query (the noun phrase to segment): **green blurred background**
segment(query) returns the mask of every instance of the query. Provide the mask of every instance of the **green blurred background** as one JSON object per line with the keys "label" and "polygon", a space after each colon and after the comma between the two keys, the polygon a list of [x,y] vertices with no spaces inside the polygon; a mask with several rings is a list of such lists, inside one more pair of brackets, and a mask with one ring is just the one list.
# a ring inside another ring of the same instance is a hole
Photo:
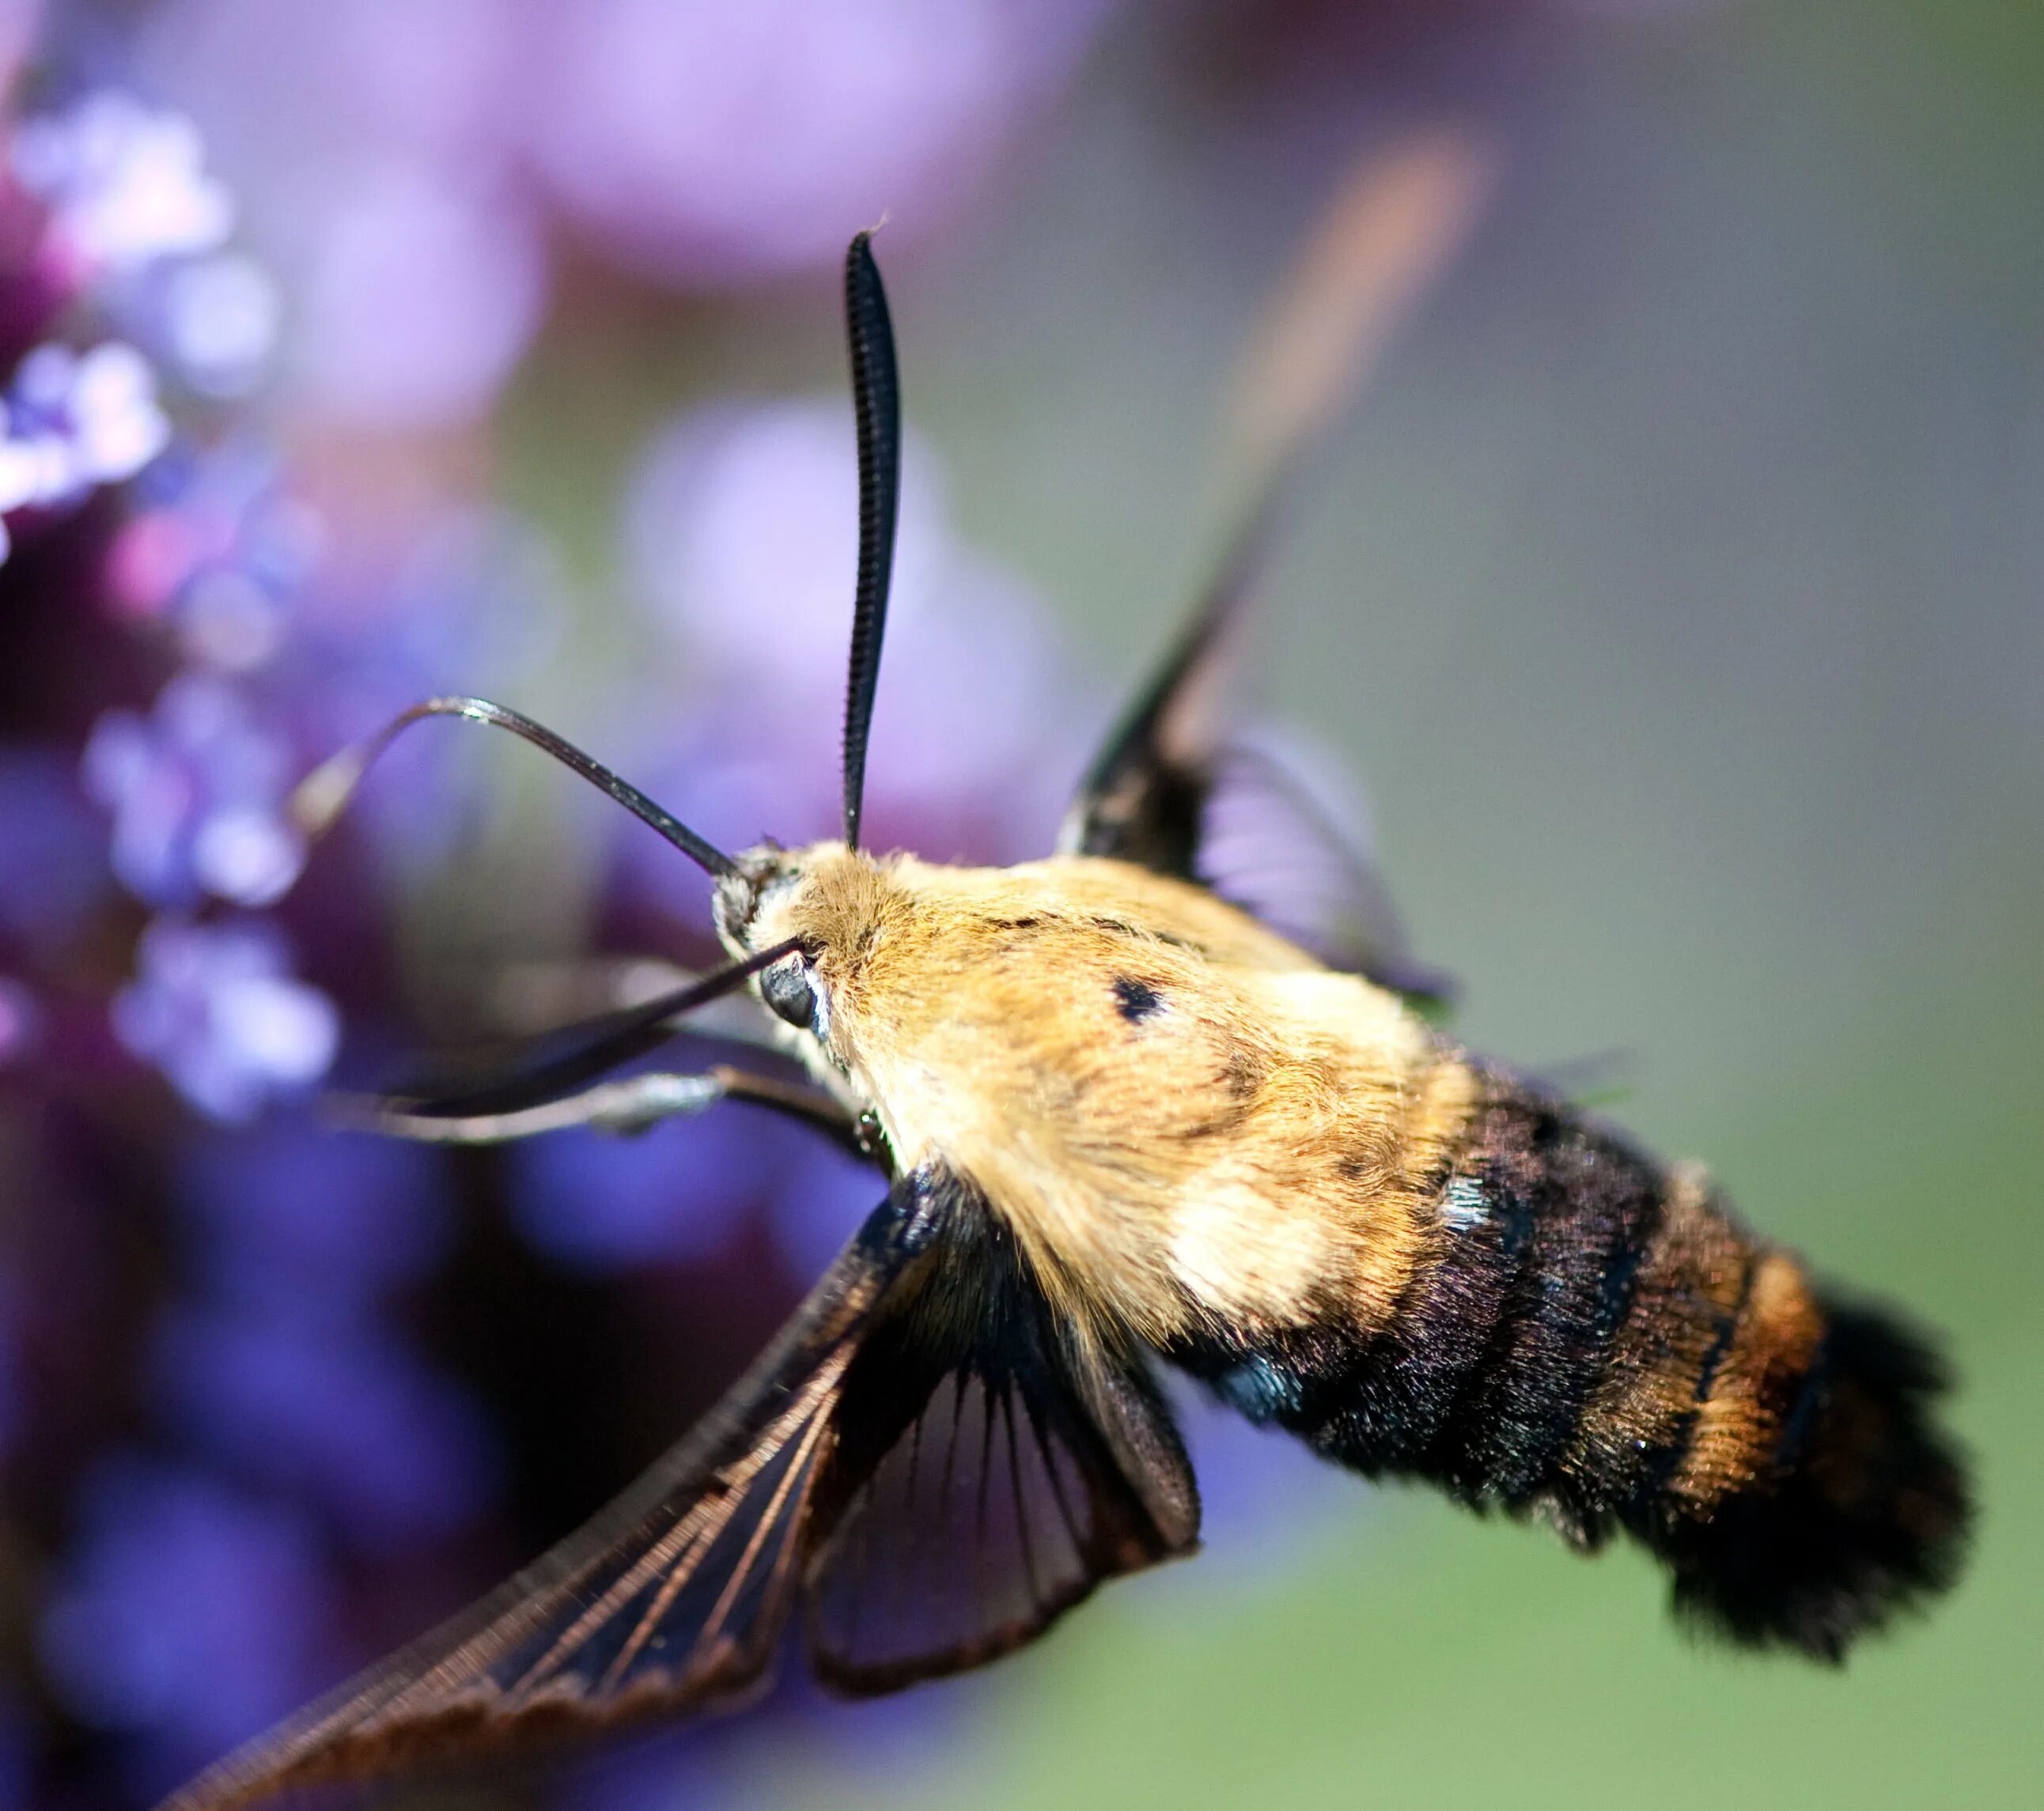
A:
{"label": "green blurred background", "polygon": [[[948,1694],[947,1717],[893,1740],[879,1710],[757,1755],[747,1795],[775,1805],[1608,1806],[2016,1806],[2044,1802],[2044,1233],[2039,1179],[2044,973],[2044,12],[1996,0],[1781,0],[1588,25],[1541,17],[1470,63],[1439,53],[1386,74],[1380,124],[1454,113],[1481,121],[1505,155],[1495,209],[1377,378],[1281,560],[1270,702],[1341,750],[1367,782],[1385,861],[1422,950],[1466,983],[1458,1030],[1476,1048],[1536,1067],[1614,1048],[1633,1053],[1637,1078],[1613,1115],[1663,1153],[1705,1158],[1747,1215],[1842,1279],[1903,1300],[1950,1334],[1982,1505],[1975,1560],[1954,1601],[1835,1674],[1701,1649],[1669,1625],[1658,1578],[1629,1552],[1581,1562],[1543,1533],[1472,1520],[1424,1495],[1352,1486],[1351,1510],[1289,1525],[1283,1552],[1233,1552],[1113,1590],[1039,1649]],[[973,221],[890,267],[910,416],[947,462],[962,527],[1040,585],[1103,687],[1128,685],[1170,631],[1218,531],[1205,458],[1222,370],[1287,251],[1354,146],[1304,69],[1282,114],[1206,94],[1129,21]],[[571,296],[509,407],[505,486],[594,564],[629,460],[657,420],[695,396],[835,386],[840,354],[820,290],[728,309]]]}

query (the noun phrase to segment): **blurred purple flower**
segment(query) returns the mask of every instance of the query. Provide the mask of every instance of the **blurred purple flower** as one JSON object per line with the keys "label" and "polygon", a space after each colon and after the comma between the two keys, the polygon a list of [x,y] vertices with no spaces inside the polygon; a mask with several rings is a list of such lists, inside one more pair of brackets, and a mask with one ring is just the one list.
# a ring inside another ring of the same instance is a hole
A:
{"label": "blurred purple flower", "polygon": [[[840,400],[717,406],[684,417],[655,437],[641,461],[629,495],[624,529],[634,596],[677,649],[678,667],[698,674],[699,695],[686,713],[667,706],[660,720],[686,726],[663,794],[686,819],[741,842],[767,831],[789,841],[829,832],[836,819],[843,630],[857,543],[857,464]],[[1039,605],[1020,581],[965,545],[955,533],[934,455],[913,435],[908,444],[886,673],[872,737],[870,814],[878,841],[901,838],[939,858],[1012,859],[1047,847],[1067,777],[1044,750],[1073,746],[1078,703]],[[632,840],[634,884],[694,913],[699,892],[642,839]]]}
{"label": "blurred purple flower", "polygon": [[87,1725],[149,1736],[165,1774],[214,1754],[297,1704],[325,1676],[331,1602],[316,1541],[299,1514],[245,1496],[207,1475],[128,1457],[107,1462],[85,1492],[81,1536],[58,1579],[42,1619],[40,1644],[47,1680],[68,1709]]}
{"label": "blurred purple flower", "polygon": [[113,815],[112,859],[115,873],[136,897],[159,906],[189,906],[208,894],[247,907],[265,906],[282,896],[304,865],[305,842],[283,810],[290,758],[280,738],[259,724],[245,696],[223,679],[187,670],[167,685],[148,718],[123,709],[107,712],[96,724],[84,752],[83,775],[87,791]]}
{"label": "blurred purple flower", "polygon": [[267,375],[282,329],[283,304],[279,285],[265,267],[246,253],[231,251],[181,263],[163,275],[151,312],[160,351],[186,386],[204,397],[225,398],[248,394]]}
{"label": "blurred purple flower", "polygon": [[15,178],[48,210],[39,258],[59,294],[85,292],[101,313],[144,338],[202,396],[244,394],[264,370],[277,336],[282,300],[270,274],[244,252],[221,250],[234,224],[234,206],[226,188],[205,171],[200,134],[184,115],[151,108],[129,93],[102,89],[63,113],[30,119],[17,130],[10,160]]}
{"label": "blurred purple flower", "polygon": [[78,789],[72,762],[56,752],[0,748],[0,935],[35,946],[52,942],[73,933],[110,888],[102,835]]}
{"label": "blurred purple flower", "polygon": [[[485,412],[536,333],[548,298],[547,231],[532,184],[626,264],[684,285],[728,284],[833,263],[851,232],[893,209],[908,232],[926,232],[962,205],[1018,124],[1070,75],[1112,0],[1059,0],[1023,10],[997,0],[773,0],[749,6],[675,6],[665,0],[599,0],[570,10],[516,0],[448,0],[429,8],[392,0],[338,0],[321,7],[277,7],[258,0],[174,0],[156,9],[140,55],[150,76],[206,121],[213,150],[258,218],[257,236],[297,304],[286,359],[299,400],[323,414],[402,430],[466,423]],[[275,313],[258,287],[246,284],[218,317],[261,343]]]}
{"label": "blurred purple flower", "polygon": [[284,1310],[263,1313],[184,1310],[162,1329],[153,1374],[172,1426],[198,1450],[224,1461],[239,1474],[321,1507],[355,1547],[373,1554],[400,1549],[463,1526],[487,1501],[491,1485],[490,1444],[473,1401],[458,1386],[432,1372],[390,1333]]}
{"label": "blurred purple flower", "polygon": [[788,1275],[805,1286],[827,1268],[884,1194],[884,1184],[874,1171],[836,1146],[806,1135],[775,1184],[768,1203],[769,1226]]}
{"label": "blurred purple flower", "polygon": [[461,422],[485,412],[523,355],[544,314],[548,283],[542,232],[514,194],[428,163],[393,160],[363,173],[336,204],[298,290],[302,316],[294,371],[313,406],[335,417],[403,431]]}
{"label": "blurred purple flower", "polygon": [[438,1153],[394,1141],[332,1131],[302,1118],[280,1115],[255,1126],[194,1140],[182,1155],[177,1182],[179,1206],[198,1245],[198,1283],[208,1299],[256,1312],[290,1312],[305,1323],[352,1318],[384,1297],[426,1276],[444,1255],[452,1229]]}
{"label": "blurred purple flower", "polygon": [[512,76],[509,11],[503,0],[448,0],[428,8],[397,0],[340,0],[317,7],[276,7],[257,0],[183,0],[158,9],[144,52],[156,75],[206,120],[215,149],[267,229],[259,235],[295,302],[285,357],[296,401],[332,418],[402,431],[460,424],[482,414],[523,355],[544,313],[548,285],[543,228],[516,178],[510,136],[535,100]]}
{"label": "blurred purple flower", "polygon": [[[555,648],[567,610],[568,581],[551,541],[513,512],[490,506],[442,505],[388,558],[358,571],[328,571],[301,594],[292,635],[264,682],[288,708],[305,742],[328,749],[369,732],[399,710],[436,693],[500,693],[513,689]],[[463,765],[463,739],[425,736],[398,747],[355,809],[382,858],[402,872],[438,861],[463,822],[472,822],[479,804],[475,767]]]}
{"label": "blurred purple flower", "polygon": [[[25,984],[4,974],[0,974],[0,1069],[25,1057],[34,1049],[41,1026],[42,1012],[35,996]],[[4,1422],[4,1410],[0,1410],[0,1422]],[[0,1435],[0,1444],[4,1444],[4,1435]]]}
{"label": "blurred purple flower", "polygon": [[1280,1429],[1258,1426],[1189,1382],[1174,1377],[1170,1394],[1194,1462],[1201,1498],[1202,1564],[1193,1573],[1220,1588],[1295,1563],[1297,1542],[1310,1540],[1339,1517],[1349,1523],[1370,1502],[1368,1492],[1354,1475],[1323,1460],[1302,1441]]}
{"label": "blurred purple flower", "polygon": [[511,1194],[512,1210],[522,1231],[536,1248],[579,1268],[601,1270],[713,1257],[728,1244],[747,1211],[763,1197],[777,1172],[772,1138],[762,1139],[754,1116],[722,1111],[697,1118],[675,1121],[632,1138],[576,1130],[540,1137],[516,1148]]}
{"label": "blurred purple flower", "polygon": [[279,652],[291,621],[295,595],[314,572],[324,544],[324,526],[317,512],[286,486],[276,455],[252,437],[242,435],[196,454],[182,449],[159,463],[137,487],[136,510],[117,530],[109,560],[110,589],[118,608],[141,619],[168,617],[176,629],[181,650],[193,663],[225,673],[245,673],[266,666]]}
{"label": "blurred purple flower", "polygon": [[[26,508],[63,508],[96,486],[123,481],[134,475],[161,452],[170,438],[170,424],[157,401],[154,373],[140,353],[125,343],[110,340],[81,355],[56,342],[40,345],[23,359],[6,405],[7,427],[0,440],[0,516]],[[0,525],[0,558],[8,551],[4,525]]]}
{"label": "blurred purple flower", "polygon": [[593,0],[571,10],[528,5],[526,73],[536,103],[520,111],[540,175],[555,198],[620,259],[658,278],[689,284],[736,282],[835,262],[851,232],[889,213],[919,234],[958,210],[1023,115],[1069,75],[1108,8],[1106,0],[1057,0],[1025,8],[996,0],[756,0],[747,6],[674,5],[669,0]]}
{"label": "blurred purple flower", "polygon": [[213,1118],[236,1122],[251,1118],[269,1099],[307,1088],[326,1072],[336,1050],[340,1030],[338,1014],[326,995],[291,976],[282,933],[256,920],[208,926],[164,919],[150,924],[138,942],[139,975],[113,1002],[113,1028],[130,1052],[156,1063],[190,1103]]}
{"label": "blurred purple flower", "polygon": [[126,92],[94,93],[66,112],[28,120],[16,132],[10,159],[17,179],[50,209],[44,250],[75,283],[130,271],[168,256],[208,251],[223,243],[233,227],[234,209],[227,190],[204,172],[202,142],[194,123],[179,113],[154,109]]}

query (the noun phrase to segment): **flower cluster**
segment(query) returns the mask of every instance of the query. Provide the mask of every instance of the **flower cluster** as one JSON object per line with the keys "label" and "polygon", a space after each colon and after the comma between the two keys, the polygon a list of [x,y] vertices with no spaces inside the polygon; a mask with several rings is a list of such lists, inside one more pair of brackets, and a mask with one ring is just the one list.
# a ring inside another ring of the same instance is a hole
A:
{"label": "flower cluster", "polygon": [[333,0],[318,6],[275,6],[256,0],[173,0],[158,8],[140,52],[151,77],[202,118],[252,209],[267,221],[299,318],[289,377],[300,403],[333,419],[409,429],[469,421],[486,411],[538,331],[553,283],[549,240],[594,244],[607,259],[677,287],[727,287],[828,267],[852,225],[893,210],[904,234],[925,234],[961,210],[1016,129],[1061,88],[1110,10],[1110,0],[1050,0],[1024,10],[994,0],[799,0],[782,6],[680,6],[662,0],[595,0],[567,10],[496,0],[425,7],[398,0]]}

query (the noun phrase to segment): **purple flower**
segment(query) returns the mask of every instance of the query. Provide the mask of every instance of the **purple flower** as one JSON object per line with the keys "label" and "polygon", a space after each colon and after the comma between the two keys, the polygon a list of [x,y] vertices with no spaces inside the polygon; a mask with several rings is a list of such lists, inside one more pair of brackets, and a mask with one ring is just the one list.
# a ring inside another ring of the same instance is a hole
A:
{"label": "purple flower", "polygon": [[176,1184],[179,1207],[199,1249],[198,1281],[209,1299],[256,1313],[290,1313],[305,1321],[355,1318],[382,1299],[425,1277],[444,1256],[451,1229],[439,1153],[402,1142],[325,1130],[303,1118],[281,1115],[255,1126],[209,1134],[191,1142],[182,1153]]}
{"label": "purple flower", "polygon": [[[29,507],[64,508],[94,487],[130,478],[162,451],[170,439],[170,425],[157,401],[154,374],[146,359],[130,345],[111,340],[80,355],[57,343],[40,345],[22,361],[7,404],[7,429],[0,438],[0,515]],[[3,528],[0,526],[0,558],[8,551]]]}
{"label": "purple flower", "polygon": [[190,905],[206,893],[248,907],[267,904],[279,898],[298,876],[305,857],[305,841],[283,813],[290,755],[279,738],[259,724],[244,695],[223,679],[187,671],[167,685],[148,718],[122,709],[107,712],[96,725],[85,751],[83,772],[88,792],[114,815],[112,861],[117,877],[138,898],[158,905]]}
{"label": "purple flower", "polygon": [[209,926],[161,919],[147,927],[138,944],[140,974],[113,1002],[116,1034],[133,1053],[155,1062],[191,1104],[214,1119],[247,1121],[273,1098],[299,1091],[320,1079],[331,1064],[339,1042],[340,1018],[332,1002],[317,989],[292,977],[282,937],[273,927],[252,920]]}
{"label": "purple flower", "polygon": [[402,431],[467,422],[485,411],[525,351],[544,311],[548,282],[543,227],[518,178],[512,144],[515,120],[535,102],[512,71],[509,8],[501,0],[466,0],[423,8],[387,0],[340,0],[317,7],[275,7],[256,0],[185,0],[161,9],[143,48],[154,75],[206,119],[216,151],[261,222],[256,236],[294,301],[283,359],[294,400],[325,416]]}
{"label": "purple flower", "polygon": [[153,109],[127,93],[102,90],[63,113],[28,121],[16,132],[11,159],[16,178],[51,210],[45,251],[83,281],[106,273],[125,273],[167,256],[211,250],[225,240],[233,224],[233,205],[225,187],[204,173],[202,141],[191,121],[178,113]]}
{"label": "purple flower", "polygon": [[275,656],[291,623],[294,596],[315,570],[325,538],[317,512],[286,485],[275,454],[244,435],[195,455],[184,453],[162,461],[137,486],[136,510],[117,531],[109,561],[110,587],[118,608],[140,618],[170,617],[186,657],[198,665],[229,673],[261,669]]}
{"label": "purple flower", "polygon": [[674,6],[669,0],[593,0],[571,10],[530,8],[527,76],[535,102],[521,109],[540,174],[555,198],[620,259],[660,278],[685,283],[729,283],[835,262],[851,232],[891,213],[909,232],[924,232],[959,208],[1020,119],[1070,71],[1108,9],[1104,0],[1060,0],[1024,9],[993,0],[758,0],[747,6]]}
{"label": "purple flower", "polygon": [[[701,674],[699,696],[660,720],[687,727],[666,757],[672,777],[650,769],[658,791],[686,819],[740,843],[768,831],[788,841],[830,832],[836,820],[843,631],[856,549],[857,471],[841,399],[715,407],[682,418],[654,439],[635,476],[624,531],[635,597],[676,647],[678,666]],[[1074,692],[1039,606],[1020,581],[964,544],[953,531],[935,456],[912,435],[908,447],[886,671],[874,731],[869,810],[877,842],[898,841],[938,857],[1009,860],[1047,847],[1069,777],[1043,750],[1076,746]],[[691,915],[700,914],[700,890],[642,838],[631,839],[629,884]]]}
{"label": "purple flower", "polygon": [[1174,1379],[1172,1397],[1194,1463],[1201,1494],[1203,1560],[1196,1574],[1220,1587],[1282,1567],[1296,1556],[1296,1543],[1311,1539],[1338,1517],[1350,1521],[1370,1501],[1367,1492],[1354,1477],[1320,1457],[1303,1441],[1279,1429],[1255,1426],[1233,1409],[1212,1400],[1195,1386]]}
{"label": "purple flower", "polygon": [[746,1213],[766,1195],[781,1169],[778,1159],[793,1128],[775,1127],[764,1138],[757,1116],[722,1108],[700,1118],[673,1122],[632,1138],[575,1130],[540,1137],[517,1148],[510,1200],[520,1228],[537,1248],[581,1269],[613,1269],[654,1262],[697,1260],[714,1256],[728,1243]]}
{"label": "purple flower", "polygon": [[312,406],[330,416],[402,431],[459,423],[484,412],[522,356],[544,313],[548,283],[540,226],[512,190],[432,163],[390,159],[361,173],[333,207],[298,289],[302,313],[293,373]]}
{"label": "purple flower", "polygon": [[36,997],[25,984],[4,974],[0,974],[0,1069],[20,1060],[31,1052],[37,1041],[43,1015]]}
{"label": "purple flower", "polygon": [[244,1495],[203,1474],[126,1457],[106,1463],[85,1494],[81,1534],[43,1613],[40,1646],[48,1683],[71,1712],[89,1725],[152,1736],[167,1772],[218,1752],[298,1703],[324,1675],[331,1602],[312,1533],[298,1514]]}
{"label": "purple flower", "polygon": [[52,946],[72,934],[110,889],[102,837],[78,789],[71,762],[53,751],[0,749],[0,935],[38,947]]}
{"label": "purple flower", "polygon": [[235,397],[251,393],[267,374],[282,328],[283,302],[279,286],[266,267],[244,252],[224,251],[206,258],[186,261],[164,273],[149,299],[152,343],[187,386],[206,398]]}
{"label": "purple flower", "polygon": [[879,1200],[886,1187],[875,1172],[842,1150],[813,1136],[806,1136],[774,1190],[769,1205],[770,1226],[789,1275],[805,1286],[828,1267]]}
{"label": "purple flower", "polygon": [[184,1311],[162,1329],[155,1373],[171,1424],[194,1448],[225,1462],[238,1474],[321,1506],[355,1545],[367,1552],[390,1552],[446,1533],[470,1521],[489,1498],[491,1470],[488,1440],[472,1400],[387,1331],[296,1312],[294,1304],[269,1312]]}

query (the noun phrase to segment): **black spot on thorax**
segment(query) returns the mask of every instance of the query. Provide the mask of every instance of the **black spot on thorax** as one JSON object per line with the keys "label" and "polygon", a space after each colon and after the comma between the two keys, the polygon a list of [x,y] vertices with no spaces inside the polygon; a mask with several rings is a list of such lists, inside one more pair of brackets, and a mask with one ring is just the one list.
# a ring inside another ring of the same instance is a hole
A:
{"label": "black spot on thorax", "polygon": [[1112,986],[1120,1015],[1131,1024],[1139,1024],[1163,1010],[1164,998],[1157,989],[1139,980],[1126,976],[1116,978]]}

